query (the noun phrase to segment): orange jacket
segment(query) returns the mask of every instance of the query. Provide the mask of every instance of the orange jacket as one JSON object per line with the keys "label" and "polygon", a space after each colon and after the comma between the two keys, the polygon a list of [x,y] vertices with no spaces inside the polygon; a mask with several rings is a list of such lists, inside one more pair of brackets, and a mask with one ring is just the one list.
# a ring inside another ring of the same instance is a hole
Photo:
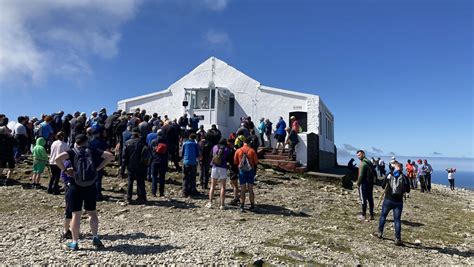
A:
{"label": "orange jacket", "polygon": [[241,157],[242,159],[243,153],[247,153],[247,155],[249,162],[254,169],[258,168],[257,167],[258,162],[258,158],[256,153],[254,149],[250,148],[246,143],[241,148],[237,149],[237,150],[234,155],[234,164],[237,166],[239,166],[240,161]]}

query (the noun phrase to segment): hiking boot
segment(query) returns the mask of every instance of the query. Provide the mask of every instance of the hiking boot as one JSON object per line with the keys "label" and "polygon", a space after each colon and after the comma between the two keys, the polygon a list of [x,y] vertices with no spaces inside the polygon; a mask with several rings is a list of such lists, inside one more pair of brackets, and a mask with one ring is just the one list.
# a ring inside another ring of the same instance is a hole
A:
{"label": "hiking boot", "polygon": [[255,205],[253,204],[252,203],[249,209],[250,211],[254,211],[255,209]]}
{"label": "hiking boot", "polygon": [[105,247],[101,241],[98,237],[94,237],[92,241],[93,246],[96,248],[103,248]]}
{"label": "hiking boot", "polygon": [[368,218],[372,221],[375,220],[374,215],[370,215],[370,218]]}
{"label": "hiking boot", "polygon": [[357,219],[361,221],[365,220],[365,215],[361,214],[360,213],[357,217]]}
{"label": "hiking boot", "polygon": [[70,250],[75,251],[79,250],[79,247],[77,242],[70,242],[66,243],[67,248]]}
{"label": "hiking boot", "polygon": [[66,233],[62,233],[61,236],[61,240],[65,240],[72,239],[72,233],[69,229]]}
{"label": "hiking boot", "polygon": [[211,209],[212,208],[212,204],[213,203],[209,202],[205,205],[206,208]]}
{"label": "hiking boot", "polygon": [[383,237],[383,233],[379,231],[377,231],[373,233],[373,236],[378,237],[376,238],[382,239]]}
{"label": "hiking boot", "polygon": [[234,199],[230,201],[229,204],[229,205],[236,206],[239,204],[240,200],[238,199]]}
{"label": "hiking boot", "polygon": [[221,205],[220,208],[220,210],[225,210],[226,208],[226,206],[225,205]]}
{"label": "hiking boot", "polygon": [[240,210],[241,213],[245,212],[244,211],[244,205],[241,205],[239,210]]}
{"label": "hiking boot", "polygon": [[395,245],[398,246],[403,246],[403,244],[402,240],[397,238],[396,240],[395,238]]}

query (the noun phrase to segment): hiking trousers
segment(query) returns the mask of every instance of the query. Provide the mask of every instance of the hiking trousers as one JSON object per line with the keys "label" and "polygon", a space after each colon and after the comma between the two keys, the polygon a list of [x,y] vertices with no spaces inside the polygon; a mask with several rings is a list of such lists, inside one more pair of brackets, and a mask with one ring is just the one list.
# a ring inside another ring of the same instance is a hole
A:
{"label": "hiking trousers", "polygon": [[197,169],[196,165],[184,165],[184,169],[183,188],[183,193],[185,196],[189,196],[195,194],[193,193],[197,192],[196,185],[196,177]]}
{"label": "hiking trousers", "polygon": [[131,201],[133,194],[133,183],[135,179],[137,182],[137,190],[138,200],[141,200],[146,201],[145,180],[146,174],[146,170],[144,171],[136,171],[128,169],[128,178],[127,199]]}
{"label": "hiking trousers", "polygon": [[159,195],[162,196],[164,195],[165,179],[165,177],[167,169],[167,162],[163,163],[159,162],[153,162],[152,164],[151,162],[152,183],[152,194],[156,196],[158,184],[159,184]]}
{"label": "hiking trousers", "polygon": [[210,165],[207,159],[202,161],[200,161],[200,184],[203,190],[208,188],[208,186],[210,175]]}
{"label": "hiking trousers", "polygon": [[429,173],[428,172],[425,176],[425,181],[426,187],[429,193],[431,190],[431,174]]}
{"label": "hiking trousers", "polygon": [[56,165],[52,164],[50,165],[51,175],[48,187],[48,192],[51,193],[59,193],[59,183],[61,172],[60,168]]}
{"label": "hiking trousers", "polygon": [[362,215],[366,215],[367,207],[367,203],[368,201],[370,215],[372,216],[374,215],[374,211],[373,190],[373,184],[367,183],[362,183],[359,187],[359,192],[361,203]]}
{"label": "hiking trousers", "polygon": [[394,224],[395,236],[397,239],[401,239],[401,216],[403,208],[403,203],[401,200],[400,202],[387,199],[384,199],[381,215],[379,221],[378,232],[383,233],[385,222],[386,222],[386,218],[391,209],[392,211],[393,209],[393,220]]}

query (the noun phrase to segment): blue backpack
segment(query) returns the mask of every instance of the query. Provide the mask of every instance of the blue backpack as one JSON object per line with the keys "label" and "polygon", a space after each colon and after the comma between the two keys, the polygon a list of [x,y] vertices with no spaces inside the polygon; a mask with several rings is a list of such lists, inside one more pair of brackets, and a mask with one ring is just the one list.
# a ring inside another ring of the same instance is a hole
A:
{"label": "blue backpack", "polygon": [[97,181],[98,175],[92,156],[91,150],[88,148],[72,148],[75,153],[75,157],[73,162],[74,176],[74,180],[75,184],[81,187],[87,187],[93,185]]}

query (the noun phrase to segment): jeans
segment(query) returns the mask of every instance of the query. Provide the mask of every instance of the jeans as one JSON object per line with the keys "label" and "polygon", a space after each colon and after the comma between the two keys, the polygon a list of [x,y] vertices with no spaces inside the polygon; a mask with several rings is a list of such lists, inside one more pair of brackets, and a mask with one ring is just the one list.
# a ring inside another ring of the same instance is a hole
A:
{"label": "jeans", "polygon": [[145,201],[146,199],[145,183],[146,171],[137,171],[128,169],[128,182],[127,195],[127,199],[130,200],[132,199],[133,191],[133,181],[136,180],[137,182],[137,190],[138,200]]}
{"label": "jeans", "polygon": [[411,188],[412,189],[417,189],[417,181],[416,177],[414,178],[410,178]]}
{"label": "jeans", "polygon": [[208,187],[209,180],[210,176],[210,164],[207,159],[202,161],[200,161],[200,182],[202,189],[207,189]]}
{"label": "jeans", "polygon": [[167,170],[167,162],[163,163],[157,163],[153,162],[151,165],[152,181],[152,194],[156,196],[158,184],[159,182],[159,195],[162,196],[164,195],[165,179],[166,172]]}
{"label": "jeans", "polygon": [[362,215],[366,216],[367,206],[367,201],[369,204],[369,211],[371,216],[375,215],[374,214],[374,210],[373,191],[373,185],[369,183],[364,183],[359,186],[359,192],[362,205],[361,204],[362,211]]}
{"label": "jeans", "polygon": [[431,174],[429,173],[425,175],[425,181],[426,187],[429,193],[431,190]]}
{"label": "jeans", "polygon": [[260,145],[261,147],[265,147],[264,137],[264,133],[260,133],[259,135],[260,139]]}
{"label": "jeans", "polygon": [[196,176],[197,170],[196,165],[184,165],[184,169],[183,188],[183,193],[185,196],[189,196],[194,194],[197,192],[196,185]]}
{"label": "jeans", "polygon": [[381,215],[380,217],[378,231],[381,233],[383,233],[386,218],[391,209],[392,211],[393,209],[393,217],[395,232],[395,236],[397,239],[401,239],[401,216],[403,208],[403,202],[399,202],[390,200],[388,199],[384,199]]}
{"label": "jeans", "polygon": [[448,180],[450,184],[450,189],[453,190],[455,189],[454,180],[455,179],[448,179]]}

